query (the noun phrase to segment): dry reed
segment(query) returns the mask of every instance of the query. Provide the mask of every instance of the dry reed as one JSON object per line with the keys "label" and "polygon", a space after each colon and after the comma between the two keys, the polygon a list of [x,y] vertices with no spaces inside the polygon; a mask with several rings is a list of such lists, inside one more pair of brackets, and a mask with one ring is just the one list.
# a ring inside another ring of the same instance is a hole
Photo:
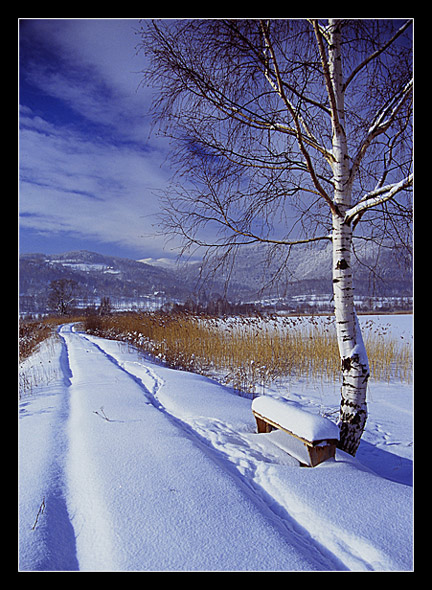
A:
{"label": "dry reed", "polygon": [[38,344],[47,338],[52,334],[52,327],[46,323],[40,322],[20,322],[19,327],[19,359],[21,361],[30,356]]}
{"label": "dry reed", "polygon": [[[128,342],[172,367],[220,378],[240,392],[250,393],[286,377],[305,377],[333,381],[340,379],[340,360],[337,345],[333,318],[261,316],[253,317],[219,318],[186,314],[143,313],[88,318],[84,324],[86,330],[99,336]],[[365,342],[370,361],[372,379],[379,381],[389,381],[393,379],[410,382],[412,378],[412,351],[409,343],[400,341],[388,334],[382,333],[371,325],[365,331]]]}

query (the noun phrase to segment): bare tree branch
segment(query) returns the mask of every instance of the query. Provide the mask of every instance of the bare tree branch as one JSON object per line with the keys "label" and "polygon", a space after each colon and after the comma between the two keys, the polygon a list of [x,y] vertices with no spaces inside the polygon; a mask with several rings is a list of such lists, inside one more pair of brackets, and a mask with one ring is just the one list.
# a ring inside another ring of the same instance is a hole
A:
{"label": "bare tree branch", "polygon": [[412,78],[405,86],[391,98],[390,102],[384,105],[375,116],[372,123],[369,128],[366,136],[362,142],[353,160],[351,168],[351,177],[355,175],[362,160],[368,148],[376,137],[386,132],[395,120],[397,114],[411,93],[413,86]]}
{"label": "bare tree branch", "polygon": [[[269,81],[281,97],[286,106],[288,111],[292,117],[296,128],[296,137],[301,151],[306,161],[307,168],[314,184],[318,192],[324,199],[327,203],[332,211],[336,211],[335,205],[330,197],[324,189],[319,181],[314,169],[311,158],[304,144],[301,128],[300,118],[296,113],[292,105],[286,95],[282,84],[280,72],[274,49],[269,37],[268,26],[261,20],[261,26],[267,47],[270,53],[273,64],[277,85],[273,84],[269,76],[266,76]],[[330,155],[327,155],[328,159],[330,159]],[[308,129],[306,126],[306,130],[308,133]]]}
{"label": "bare tree branch", "polygon": [[412,24],[412,20],[407,20],[400,28],[391,39],[380,48],[370,55],[359,64],[351,73],[347,78],[343,86],[343,91],[345,91],[349,84],[360,71],[370,62],[378,57],[382,53],[391,45],[392,45],[397,38]]}
{"label": "bare tree branch", "polygon": [[[317,236],[328,236],[332,225],[331,217],[336,211],[334,196],[335,187],[333,131],[340,123],[335,91],[345,97],[344,125],[348,134],[346,156],[350,166],[349,188],[353,191],[348,211],[358,206],[351,220],[353,228],[361,229],[362,212],[372,209],[372,200],[365,208],[364,194],[380,198],[371,220],[377,232],[380,214],[384,232],[392,228],[384,218],[392,213],[382,205],[388,203],[400,218],[405,214],[404,201],[393,199],[384,186],[392,187],[410,173],[410,109],[407,103],[411,94],[409,46],[409,20],[396,30],[392,21],[366,21],[268,20],[210,20],[149,21],[143,29],[144,50],[154,60],[148,78],[161,89],[153,109],[165,134],[173,139],[171,155],[174,169],[180,184],[169,189],[166,199],[165,228],[183,239],[185,243],[219,248],[225,245],[258,243],[289,246]],[[336,89],[329,66],[335,58],[331,43],[336,27],[342,39],[340,60],[352,66],[344,84]],[[281,224],[284,219],[290,220],[285,232]],[[381,27],[386,41],[379,45]],[[359,64],[351,63],[358,55],[362,56]],[[365,73],[370,74],[364,89]]]}
{"label": "bare tree branch", "polygon": [[345,217],[345,223],[351,223],[354,219],[356,217],[363,214],[366,210],[384,203],[392,198],[401,191],[412,185],[413,181],[413,173],[406,178],[399,182],[381,187],[367,194],[353,207],[346,212]]}

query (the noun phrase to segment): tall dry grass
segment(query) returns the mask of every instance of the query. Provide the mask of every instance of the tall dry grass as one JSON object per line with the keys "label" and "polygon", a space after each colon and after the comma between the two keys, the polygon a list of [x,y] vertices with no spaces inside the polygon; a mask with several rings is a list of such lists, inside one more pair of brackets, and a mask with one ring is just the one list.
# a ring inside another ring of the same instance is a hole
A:
{"label": "tall dry grass", "polygon": [[[173,367],[211,376],[217,376],[241,392],[252,393],[285,377],[305,377],[333,381],[340,379],[340,362],[333,318],[322,318],[306,317],[301,318],[269,316],[259,317],[218,318],[185,314],[144,313],[88,318],[84,323],[85,331],[108,338],[126,341]],[[412,376],[412,352],[410,344],[402,342],[370,326],[365,332],[365,344],[369,355],[372,379],[383,381],[398,380],[410,382]]]}
{"label": "tall dry grass", "polygon": [[19,356],[20,362],[30,356],[38,344],[39,344],[52,334],[52,327],[46,323],[35,321],[31,322],[20,322],[19,327]]}
{"label": "tall dry grass", "polygon": [[60,340],[55,332],[51,332],[48,338],[43,339],[39,344],[38,351],[39,354],[30,355],[20,361],[18,377],[18,395],[19,399],[26,395],[31,394],[36,387],[48,385],[60,377],[61,373],[60,365],[56,360],[58,356],[61,345]]}

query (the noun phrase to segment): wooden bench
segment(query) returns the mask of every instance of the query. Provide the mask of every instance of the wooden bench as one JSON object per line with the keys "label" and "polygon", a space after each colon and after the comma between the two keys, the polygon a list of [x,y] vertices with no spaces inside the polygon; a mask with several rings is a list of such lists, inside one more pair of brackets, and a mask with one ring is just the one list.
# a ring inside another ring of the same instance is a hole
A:
{"label": "wooden bench", "polygon": [[339,428],[331,421],[323,417],[306,412],[287,401],[278,400],[269,396],[261,396],[252,401],[252,411],[257,423],[258,433],[271,433],[275,428],[289,435],[288,437],[279,433],[274,433],[272,441],[300,461],[301,465],[313,467],[330,458],[334,458],[339,437]]}

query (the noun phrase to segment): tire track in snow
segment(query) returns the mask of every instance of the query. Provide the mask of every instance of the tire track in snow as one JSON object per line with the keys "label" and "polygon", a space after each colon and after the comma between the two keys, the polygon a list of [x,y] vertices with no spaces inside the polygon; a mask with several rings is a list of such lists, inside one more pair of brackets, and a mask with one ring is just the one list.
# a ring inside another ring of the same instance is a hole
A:
{"label": "tire track in snow", "polygon": [[67,506],[67,477],[65,471],[65,463],[69,450],[69,443],[66,431],[66,426],[69,419],[70,410],[69,389],[71,383],[70,379],[72,375],[69,364],[67,348],[65,340],[61,337],[61,343],[60,366],[63,374],[64,390],[61,404],[58,412],[57,419],[54,423],[56,428],[55,433],[53,451],[53,461],[49,481],[49,488],[45,497],[45,526],[46,534],[45,539],[47,550],[45,563],[41,564],[41,569],[56,570],[66,570],[71,571],[79,569],[76,553],[76,537]]}
{"label": "tire track in snow", "polygon": [[33,523],[27,522],[24,529],[20,529],[20,567],[25,571],[74,571],[79,569],[76,553],[76,537],[67,506],[67,487],[66,464],[69,451],[69,442],[67,434],[67,427],[70,409],[69,390],[71,373],[68,361],[67,347],[64,338],[59,338],[60,351],[59,360],[60,377],[48,386],[49,398],[48,404],[43,404],[44,394],[44,385],[40,388],[38,393],[27,402],[30,406],[30,416],[32,402],[42,409],[36,410],[47,417],[42,431],[43,443],[41,447],[35,446],[34,464],[29,466],[25,451],[26,432],[20,431],[20,439],[24,436],[22,455],[24,465],[20,464],[20,480],[33,477],[29,474],[36,470],[35,487],[20,494],[20,503],[25,514],[27,497],[37,494],[39,487],[42,501],[36,518],[36,513],[32,515]]}
{"label": "tire track in snow", "polygon": [[[98,475],[98,465],[97,460],[89,450],[89,441],[87,436],[86,419],[86,411],[83,403],[83,391],[91,392],[93,387],[99,383],[99,379],[83,381],[80,377],[79,365],[75,359],[71,359],[71,350],[72,338],[79,337],[74,331],[74,326],[70,324],[61,327],[59,332],[64,340],[69,369],[70,406],[68,419],[66,427],[66,433],[69,443],[68,453],[65,468],[65,480],[67,481],[68,507],[75,533],[77,558],[79,565],[79,570],[90,571],[115,571],[121,569],[116,559],[115,535],[112,529],[108,507],[104,499],[104,491],[101,487]],[[71,370],[71,364],[75,373]]]}

